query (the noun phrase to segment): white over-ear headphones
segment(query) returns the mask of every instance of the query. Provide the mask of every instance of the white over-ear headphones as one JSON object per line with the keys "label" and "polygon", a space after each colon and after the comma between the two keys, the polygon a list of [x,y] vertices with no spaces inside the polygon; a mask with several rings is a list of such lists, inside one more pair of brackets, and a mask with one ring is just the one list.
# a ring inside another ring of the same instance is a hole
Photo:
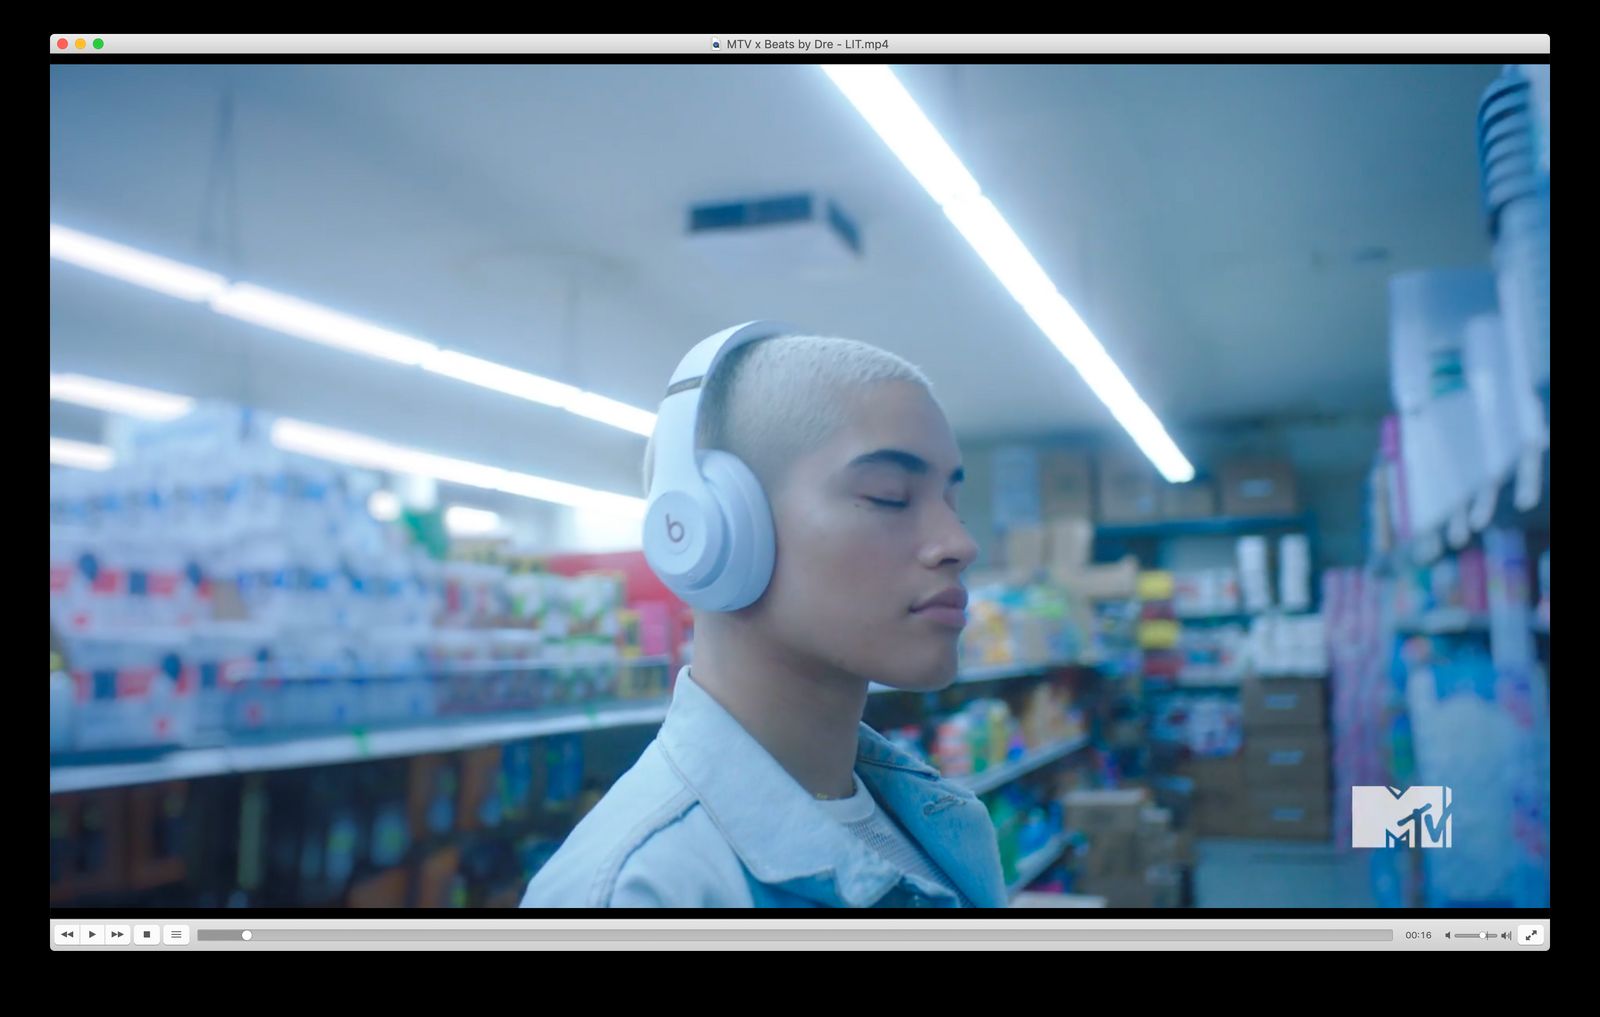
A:
{"label": "white over-ear headphones", "polygon": [[677,366],[659,411],[655,433],[653,472],[643,530],[645,557],[654,572],[672,592],[696,610],[732,612],[755,602],[767,587],[774,567],[775,537],[770,507],[756,475],[739,458],[725,451],[695,449],[701,395],[716,369],[731,352],[744,345],[777,336],[798,334],[794,328],[766,320],[728,328],[699,342]]}

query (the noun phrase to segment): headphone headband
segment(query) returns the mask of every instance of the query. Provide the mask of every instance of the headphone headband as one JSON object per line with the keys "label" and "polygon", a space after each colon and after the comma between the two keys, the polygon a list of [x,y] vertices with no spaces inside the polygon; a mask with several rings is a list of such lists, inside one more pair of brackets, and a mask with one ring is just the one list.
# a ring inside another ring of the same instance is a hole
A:
{"label": "headphone headband", "polygon": [[773,568],[775,540],[769,506],[755,474],[728,451],[695,449],[700,401],[711,377],[726,357],[739,348],[761,340],[795,333],[795,329],[777,322],[756,321],[733,327],[702,340],[682,359],[673,374],[657,416],[653,470],[643,532],[646,561],[669,588],[693,607],[714,611],[734,611],[753,603],[767,586]]}

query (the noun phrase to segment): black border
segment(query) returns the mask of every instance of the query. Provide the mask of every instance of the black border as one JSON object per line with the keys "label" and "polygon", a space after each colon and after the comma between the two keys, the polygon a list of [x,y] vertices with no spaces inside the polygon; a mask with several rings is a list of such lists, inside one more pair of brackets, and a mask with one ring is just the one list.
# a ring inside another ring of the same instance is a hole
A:
{"label": "black border", "polygon": [[[1131,64],[1164,65],[1235,64],[1292,66],[1342,64],[1379,65],[1402,64],[1450,65],[1469,64],[1549,63],[1549,53],[1326,53],[1304,54],[1217,53],[1175,54],[1046,52],[972,55],[958,52],[830,54],[708,52],[704,54],[423,54],[120,54],[100,52],[49,54],[49,65],[205,65],[340,64],[409,66],[422,64],[709,65],[727,63],[743,65],[898,64]],[[881,917],[1024,919],[1028,918],[1155,919],[1162,921],[1351,919],[1490,920],[1551,919],[1551,908],[1289,908],[909,909],[785,909],[782,916],[805,920],[836,920],[841,913],[857,914],[862,919]],[[153,919],[224,920],[236,919],[339,919],[355,923],[373,918],[460,920],[521,918],[590,917],[599,914],[646,917],[726,917],[734,914],[776,916],[763,909],[456,909],[242,908],[110,909],[49,906],[49,920],[83,922]]]}

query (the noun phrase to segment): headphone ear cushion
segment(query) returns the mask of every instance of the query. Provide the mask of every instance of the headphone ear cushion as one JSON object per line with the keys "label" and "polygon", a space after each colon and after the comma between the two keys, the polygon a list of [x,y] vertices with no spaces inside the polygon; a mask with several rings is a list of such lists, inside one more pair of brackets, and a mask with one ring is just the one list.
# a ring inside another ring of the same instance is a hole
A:
{"label": "headphone ear cushion", "polygon": [[738,610],[755,602],[764,592],[770,581],[775,561],[775,531],[770,507],[760,483],[751,469],[733,454],[709,449],[701,454],[700,471],[724,519],[727,545],[722,556],[722,567],[710,584],[694,594],[691,605],[705,610],[728,612]]}

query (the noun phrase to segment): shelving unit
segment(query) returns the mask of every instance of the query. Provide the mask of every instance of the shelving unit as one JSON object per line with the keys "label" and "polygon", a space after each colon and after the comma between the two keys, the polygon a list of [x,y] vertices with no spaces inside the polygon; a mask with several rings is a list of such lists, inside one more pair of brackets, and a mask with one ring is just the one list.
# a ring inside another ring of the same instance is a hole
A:
{"label": "shelving unit", "polygon": [[[444,721],[423,726],[364,732],[347,732],[271,742],[181,749],[148,761],[89,765],[65,765],[51,767],[50,793],[57,794],[225,775],[291,769],[463,750],[533,738],[660,724],[667,714],[667,699],[635,703],[613,702],[589,708]],[[974,669],[961,675],[957,684],[1007,680],[1080,664],[1073,660]],[[1075,751],[1086,743],[1078,742],[1051,747],[1048,758],[1039,752],[1009,767],[1024,773]],[[874,695],[900,691],[884,686],[873,686]]]}
{"label": "shelving unit", "polygon": [[147,762],[121,764],[52,767],[49,786],[52,794],[234,774],[291,769],[462,750],[514,741],[563,734],[659,724],[666,716],[667,704],[664,700],[637,704],[612,704],[599,708],[520,716],[506,716],[368,733],[348,733],[259,744],[180,750]]}
{"label": "shelving unit", "polygon": [[1042,748],[1031,753],[1021,759],[992,770],[987,770],[982,773],[954,778],[952,782],[962,786],[976,794],[983,795],[1083,749],[1090,744],[1089,738],[1078,738]]}
{"label": "shelving unit", "polygon": [[1315,530],[1315,519],[1311,513],[1283,516],[1239,517],[1219,517],[1189,520],[1161,520],[1142,523],[1122,524],[1101,524],[1096,527],[1096,538],[1111,540],[1163,539],[1181,537],[1242,535],[1256,532],[1292,529]]}
{"label": "shelving unit", "polygon": [[1017,865],[1018,879],[1007,886],[1008,898],[1013,899],[1029,885],[1046,872],[1063,854],[1070,843],[1064,835],[1052,838],[1044,847],[1020,860]]}
{"label": "shelving unit", "polygon": [[[962,671],[953,684],[958,685],[997,681],[1045,674],[1051,671],[1069,668],[1093,666],[1092,662],[1081,660],[1061,660],[1037,663],[1023,663],[999,665]],[[900,693],[904,695],[907,691],[876,683],[869,686],[869,694],[876,695]]]}

